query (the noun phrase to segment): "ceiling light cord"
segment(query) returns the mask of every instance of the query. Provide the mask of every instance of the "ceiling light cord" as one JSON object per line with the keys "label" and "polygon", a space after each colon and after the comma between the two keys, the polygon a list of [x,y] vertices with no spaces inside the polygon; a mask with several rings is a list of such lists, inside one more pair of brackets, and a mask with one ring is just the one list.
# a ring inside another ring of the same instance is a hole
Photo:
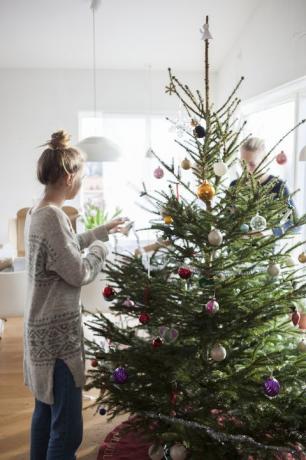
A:
{"label": "ceiling light cord", "polygon": [[95,21],[95,9],[96,8],[92,7],[92,14],[93,34],[93,100],[94,114],[95,119],[97,114],[96,103],[96,40]]}

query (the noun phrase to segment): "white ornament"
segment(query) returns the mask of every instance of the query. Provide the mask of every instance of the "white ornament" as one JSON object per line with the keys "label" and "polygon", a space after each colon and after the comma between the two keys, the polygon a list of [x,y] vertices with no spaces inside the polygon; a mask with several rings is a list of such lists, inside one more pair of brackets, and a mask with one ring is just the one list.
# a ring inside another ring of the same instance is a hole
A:
{"label": "white ornament", "polygon": [[257,213],[256,216],[253,217],[250,222],[250,225],[253,231],[261,232],[262,231],[266,229],[266,224],[267,226],[266,220],[265,218],[261,216]]}
{"label": "white ornament", "polygon": [[222,345],[218,344],[212,348],[210,355],[211,353],[211,358],[215,361],[219,362],[225,359],[227,354],[226,350]]}
{"label": "white ornament", "polygon": [[223,237],[220,231],[216,229],[214,229],[210,231],[208,235],[208,240],[211,245],[215,246],[219,246],[221,245],[223,241]]}
{"label": "white ornament", "polygon": [[299,351],[304,353],[305,351],[306,353],[306,343],[305,339],[303,339],[298,343],[297,347]]}
{"label": "white ornament", "polygon": [[226,174],[228,170],[227,165],[222,161],[216,162],[213,166],[214,173],[218,176],[220,176],[220,177]]}
{"label": "white ornament", "polygon": [[288,255],[286,259],[286,264],[288,267],[292,267],[295,266],[295,262],[296,264],[294,257],[290,255]]}
{"label": "white ornament", "polygon": [[279,276],[281,269],[279,264],[271,263],[270,263],[267,270],[268,274],[272,277],[276,277]]}
{"label": "white ornament", "polygon": [[148,450],[148,455],[151,460],[162,460],[164,457],[164,450],[162,446],[158,447],[157,451],[156,449],[155,451],[156,446],[152,445],[151,445]]}
{"label": "white ornament", "polygon": [[181,444],[174,444],[170,449],[170,456],[172,460],[185,460],[187,456],[187,450],[185,446]]}

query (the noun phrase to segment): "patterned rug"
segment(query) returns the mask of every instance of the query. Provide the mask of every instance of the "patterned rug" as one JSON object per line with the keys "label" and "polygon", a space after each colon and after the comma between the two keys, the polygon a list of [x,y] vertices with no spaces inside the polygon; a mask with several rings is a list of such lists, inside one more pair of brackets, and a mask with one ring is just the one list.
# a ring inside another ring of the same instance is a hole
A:
{"label": "patterned rug", "polygon": [[126,421],[119,425],[107,435],[98,452],[97,460],[150,460],[148,453],[148,449],[151,444],[144,440],[134,431],[126,433],[124,431],[127,425],[132,422]]}

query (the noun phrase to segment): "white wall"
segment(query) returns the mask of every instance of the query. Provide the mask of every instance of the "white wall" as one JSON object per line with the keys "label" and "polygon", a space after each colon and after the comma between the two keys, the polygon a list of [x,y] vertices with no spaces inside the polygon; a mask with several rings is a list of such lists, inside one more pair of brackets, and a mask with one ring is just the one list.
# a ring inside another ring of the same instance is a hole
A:
{"label": "white wall", "polygon": [[[36,163],[42,149],[37,147],[48,139],[53,131],[63,128],[72,134],[72,142],[78,141],[78,111],[92,110],[92,76],[89,70],[7,70],[0,70],[0,201],[1,205],[0,234],[0,243],[6,243],[8,239],[8,219],[15,216],[18,209],[32,205],[33,200],[41,195],[42,189],[35,177]],[[144,112],[148,110],[148,80],[146,71],[98,71],[97,80],[97,109],[107,112]],[[153,100],[152,111],[160,113],[178,109],[178,101],[176,97],[165,94],[164,88],[169,79],[166,69],[165,72],[152,72],[152,88]],[[176,75],[185,83],[187,83],[193,88],[202,88],[201,74],[196,73],[180,72]]]}
{"label": "white wall", "polygon": [[242,74],[245,79],[239,94],[244,100],[274,88],[282,84],[296,79],[306,75],[306,0],[267,0],[260,2],[250,19],[245,25],[243,32],[218,70],[216,89],[219,104],[223,103],[232,90]]}

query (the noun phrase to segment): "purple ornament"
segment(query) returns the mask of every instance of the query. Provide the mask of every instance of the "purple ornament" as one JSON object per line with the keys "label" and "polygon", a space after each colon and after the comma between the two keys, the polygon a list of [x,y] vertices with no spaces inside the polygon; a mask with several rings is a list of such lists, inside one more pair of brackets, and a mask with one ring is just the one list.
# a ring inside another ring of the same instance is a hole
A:
{"label": "purple ornament", "polygon": [[272,397],[274,397],[278,395],[280,391],[280,385],[278,381],[275,378],[271,377],[265,381],[263,386],[264,388],[264,392],[267,396]]}
{"label": "purple ornament", "polygon": [[205,307],[206,311],[210,314],[212,314],[216,313],[219,309],[219,305],[215,298],[211,298],[207,303]]}
{"label": "purple ornament", "polygon": [[106,409],[104,407],[100,407],[99,412],[100,415],[103,416],[106,414]]}
{"label": "purple ornament", "polygon": [[155,169],[154,173],[154,177],[158,179],[160,179],[164,176],[164,172],[162,168],[160,167],[159,167]]}
{"label": "purple ornament", "polygon": [[135,305],[134,301],[131,300],[129,296],[128,298],[125,299],[122,305],[125,307],[130,308],[134,307]]}
{"label": "purple ornament", "polygon": [[121,384],[125,383],[128,379],[128,374],[125,368],[121,367],[119,367],[114,370],[113,375],[114,380],[116,383]]}

